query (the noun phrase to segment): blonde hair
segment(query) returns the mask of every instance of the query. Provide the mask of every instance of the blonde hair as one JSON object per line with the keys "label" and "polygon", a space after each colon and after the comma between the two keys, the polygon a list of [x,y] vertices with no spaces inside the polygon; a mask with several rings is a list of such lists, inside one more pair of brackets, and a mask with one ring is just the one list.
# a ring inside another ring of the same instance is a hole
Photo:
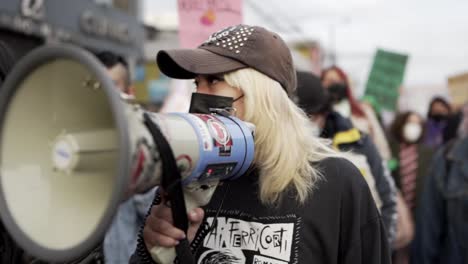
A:
{"label": "blonde hair", "polygon": [[255,139],[255,153],[254,162],[259,171],[259,191],[260,200],[265,204],[273,204],[279,201],[282,194],[289,187],[293,187],[297,194],[297,200],[302,204],[310,194],[321,176],[319,171],[312,164],[328,157],[339,156],[337,152],[329,147],[323,140],[314,136],[312,124],[303,111],[290,100],[286,93],[278,82],[255,70],[248,68],[229,73],[224,76],[226,82],[233,87],[237,87],[244,92],[244,120],[252,123],[256,126]]}

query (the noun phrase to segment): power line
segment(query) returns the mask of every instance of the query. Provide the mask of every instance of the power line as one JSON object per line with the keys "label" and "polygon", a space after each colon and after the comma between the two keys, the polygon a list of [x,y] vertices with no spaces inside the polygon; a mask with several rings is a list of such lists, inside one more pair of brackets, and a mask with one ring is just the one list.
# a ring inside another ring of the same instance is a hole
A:
{"label": "power line", "polygon": [[[274,12],[277,10],[282,10],[280,5],[278,8],[277,2],[271,0],[267,3],[274,9],[268,12],[263,8],[259,7],[258,5],[254,4],[254,0],[245,0],[250,7],[265,20],[269,23],[274,27],[284,33],[288,34],[292,34],[298,37],[294,40],[300,43],[309,43],[311,40],[304,31],[303,28],[288,15],[286,15],[286,12]],[[332,24],[328,25],[329,45],[328,49],[323,50],[325,56],[328,57],[332,64],[336,64],[336,49],[335,45],[336,29],[336,24]],[[320,44],[317,44],[322,47],[324,47]]]}
{"label": "power line", "polygon": [[250,0],[246,0],[246,3],[250,6],[252,10],[262,17],[266,22],[270,24],[274,27],[275,31],[279,31],[284,33],[288,33],[288,30],[283,27],[282,23],[280,23],[272,16],[266,12],[260,7],[258,5],[254,4],[254,1]]}
{"label": "power line", "polygon": [[[286,12],[278,12],[282,17],[283,15],[283,21],[285,21],[289,26],[293,33],[297,35],[301,41],[307,41],[307,38],[305,33],[302,28],[303,27],[298,26],[298,23],[294,23],[292,18],[290,16],[286,15]],[[276,2],[272,0],[270,0],[270,6],[272,2],[273,4],[274,2],[275,9],[280,10],[281,10],[280,6],[279,8]]]}
{"label": "power line", "polygon": [[[262,17],[265,21],[269,23],[273,26],[275,30],[282,32],[280,33],[290,34],[296,37],[295,41],[303,42],[307,42],[311,40],[304,31],[301,26],[299,26],[297,22],[289,16],[284,12],[280,6],[279,8],[277,3],[273,1],[268,1],[268,4],[273,7],[273,10],[269,12],[265,11],[265,8],[263,8],[254,3],[255,0],[245,0],[248,5],[252,8],[252,10]],[[275,10],[280,10],[280,12],[275,12]]]}

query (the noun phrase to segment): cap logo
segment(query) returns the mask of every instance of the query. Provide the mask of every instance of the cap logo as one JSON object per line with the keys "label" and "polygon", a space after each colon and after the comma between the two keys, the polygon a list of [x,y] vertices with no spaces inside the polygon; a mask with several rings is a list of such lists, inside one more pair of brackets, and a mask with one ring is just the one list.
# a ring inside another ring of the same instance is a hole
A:
{"label": "cap logo", "polygon": [[230,32],[235,30],[238,26],[230,26],[232,27],[225,28],[210,35],[209,38],[202,44],[206,44],[214,42],[225,38],[228,36]]}

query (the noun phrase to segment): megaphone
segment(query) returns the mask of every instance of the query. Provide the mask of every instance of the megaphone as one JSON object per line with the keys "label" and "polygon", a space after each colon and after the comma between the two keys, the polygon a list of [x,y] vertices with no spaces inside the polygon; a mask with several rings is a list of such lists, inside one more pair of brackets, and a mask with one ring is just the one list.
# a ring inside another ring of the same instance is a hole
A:
{"label": "megaphone", "polygon": [[[159,114],[147,112],[137,105],[127,103],[123,100],[103,67],[92,54],[78,47],[62,45],[58,46],[45,46],[31,52],[17,64],[6,80],[0,92],[0,214],[5,225],[18,244],[32,255],[46,261],[59,262],[73,260],[84,255],[102,241],[120,203],[131,194],[144,192],[161,183],[163,163],[153,136],[144,122],[144,117],[149,117],[170,144],[185,186],[192,191],[186,197],[188,209],[205,204],[209,201],[214,188],[195,188],[199,186],[215,186],[218,181],[236,178],[245,173],[252,163],[254,150],[252,127],[234,117],[212,114]],[[174,251],[170,251],[170,256],[163,256],[158,260],[165,262],[173,258]]]}

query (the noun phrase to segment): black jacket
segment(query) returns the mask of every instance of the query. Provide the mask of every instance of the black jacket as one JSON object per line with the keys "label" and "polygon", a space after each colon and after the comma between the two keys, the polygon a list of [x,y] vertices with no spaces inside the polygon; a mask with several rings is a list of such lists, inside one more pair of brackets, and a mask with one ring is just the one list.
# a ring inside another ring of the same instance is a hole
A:
{"label": "black jacket", "polygon": [[[368,187],[356,167],[345,159],[329,158],[316,165],[323,176],[312,193],[303,205],[299,205],[291,193],[283,196],[283,200],[277,207],[267,206],[261,203],[258,198],[258,177],[256,173],[245,175],[236,180],[218,187],[211,201],[205,208],[205,218],[191,246],[198,263],[304,263],[357,264],[361,263],[384,264],[390,263],[388,243],[381,218],[373,201]],[[129,263],[154,263],[145,247],[143,239],[139,240],[136,252]],[[226,199],[219,210],[220,202],[227,191]],[[216,217],[215,225],[209,229]]]}
{"label": "black jacket", "polygon": [[460,264],[464,264],[468,263],[468,153],[468,137],[452,140],[438,151],[433,158],[428,174],[424,181],[424,187],[422,192],[420,205],[417,209],[416,226],[415,238],[413,242],[412,253],[412,263],[436,264],[441,263]]}

